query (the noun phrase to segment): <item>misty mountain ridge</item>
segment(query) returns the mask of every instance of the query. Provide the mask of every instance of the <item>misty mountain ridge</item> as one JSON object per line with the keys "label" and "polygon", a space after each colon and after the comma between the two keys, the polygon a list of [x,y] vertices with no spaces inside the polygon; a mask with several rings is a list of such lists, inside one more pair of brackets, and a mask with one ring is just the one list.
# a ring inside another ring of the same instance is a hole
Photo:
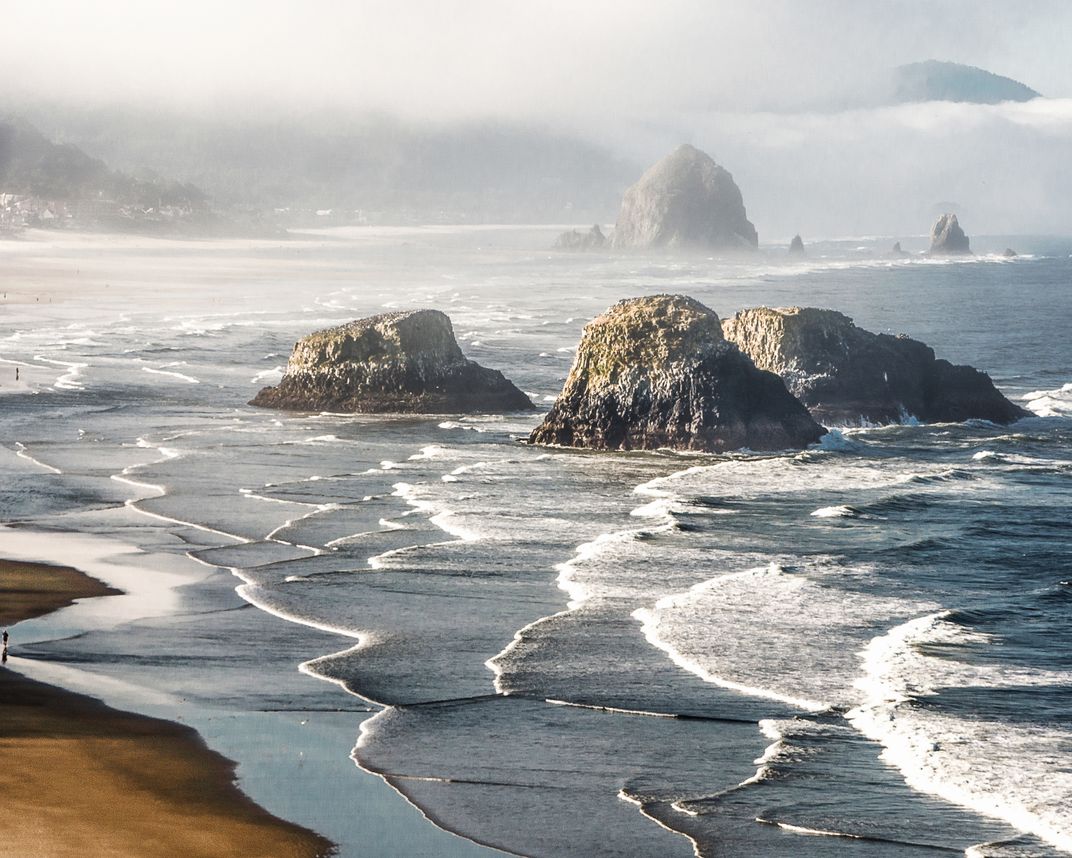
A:
{"label": "misty mountain ridge", "polygon": [[985,104],[995,104],[1008,101],[1021,102],[1041,97],[1040,93],[1018,81],[977,67],[932,59],[899,66],[893,70],[892,83],[892,102],[897,103],[940,101]]}
{"label": "misty mountain ridge", "polygon": [[24,119],[0,120],[0,229],[17,229],[29,226],[41,226],[129,231],[206,231],[223,226],[232,232],[235,225],[220,219],[211,209],[207,195],[192,184],[170,181],[146,172],[137,177],[112,169],[102,160],[89,155],[74,144],[53,142]]}
{"label": "misty mountain ridge", "polygon": [[194,207],[204,204],[205,195],[193,185],[163,181],[157,177],[139,179],[111,169],[101,160],[90,156],[76,145],[55,143],[26,121],[13,119],[0,122],[0,192],[67,200],[77,200],[106,198],[125,203],[147,206],[172,205]]}
{"label": "misty mountain ridge", "polygon": [[392,222],[417,220],[447,222],[556,222],[599,219],[616,210],[621,191],[635,178],[637,167],[580,138],[505,122],[461,122],[453,124],[416,124],[380,114],[230,117],[192,116],[127,108],[84,110],[35,105],[25,109],[34,122],[55,138],[71,141],[114,166],[132,172],[148,169],[198,186],[222,206],[246,206],[273,211],[282,222],[309,224],[309,217],[326,222]]}

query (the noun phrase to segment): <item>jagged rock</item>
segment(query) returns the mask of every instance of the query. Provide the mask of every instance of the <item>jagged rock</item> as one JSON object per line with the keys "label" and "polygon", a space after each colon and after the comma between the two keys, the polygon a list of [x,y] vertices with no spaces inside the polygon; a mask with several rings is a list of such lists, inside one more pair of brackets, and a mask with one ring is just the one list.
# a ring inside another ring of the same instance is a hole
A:
{"label": "jagged rock", "polygon": [[792,239],[788,249],[789,255],[794,255],[805,256],[805,248],[801,237],[798,233]]}
{"label": "jagged rock", "polygon": [[263,388],[249,404],[291,410],[323,410],[366,413],[448,413],[497,412],[535,409],[528,397],[496,370],[487,369],[464,357],[454,335],[449,317],[433,309],[381,314],[310,334],[296,343],[283,377],[277,386]]}
{"label": "jagged rock", "polygon": [[543,423],[530,435],[530,443],[601,449],[647,449],[668,448],[714,452],[746,447],[757,450],[801,448],[818,440],[825,433],[775,374],[758,370],[749,358],[724,339],[717,314],[698,302],[685,296],[660,295],[621,301],[585,327],[573,366],[562,391]]}
{"label": "jagged rock", "polygon": [[974,417],[1007,424],[1028,414],[1007,399],[994,386],[989,376],[969,366],[957,366],[936,358],[932,349],[923,343],[903,335],[875,334],[857,327],[847,315],[831,310],[795,307],[744,309],[723,322],[724,333],[761,368],[780,374],[790,391],[805,404],[817,420],[837,425],[900,422],[911,416],[926,422],[960,422]]}
{"label": "jagged rock", "polygon": [[889,255],[895,257],[906,257],[910,254],[903,250],[899,241],[894,243]]}
{"label": "jagged rock", "polygon": [[928,252],[933,255],[962,255],[971,254],[968,238],[959,225],[956,214],[942,214],[931,229],[931,246]]}
{"label": "jagged rock", "polygon": [[1018,253],[1014,249],[1010,248],[1006,248],[1003,253],[1003,257],[1008,258],[1014,258],[1018,256]]}
{"label": "jagged rock", "polygon": [[567,231],[559,235],[554,244],[555,249],[576,251],[602,248],[607,240],[599,225],[595,224],[586,233],[576,229]]}
{"label": "jagged rock", "polygon": [[613,237],[614,247],[631,248],[685,247],[708,249],[757,248],[759,238],[753,225],[747,218],[742,196],[730,173],[713,161],[708,155],[687,144],[681,146],[646,171],[639,181],[627,190],[624,196]]}

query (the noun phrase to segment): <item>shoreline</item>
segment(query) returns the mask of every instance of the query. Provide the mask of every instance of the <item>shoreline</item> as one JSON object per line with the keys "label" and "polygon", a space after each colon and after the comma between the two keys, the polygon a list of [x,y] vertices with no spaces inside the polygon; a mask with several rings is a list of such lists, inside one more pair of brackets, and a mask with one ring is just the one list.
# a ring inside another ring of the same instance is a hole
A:
{"label": "shoreline", "polygon": [[[235,780],[236,763],[211,750],[194,729],[166,720],[116,710],[95,699],[27,678],[6,666],[0,669],[0,744],[4,746],[5,764],[0,770],[0,787],[5,797],[5,845],[11,854],[32,854],[44,857],[85,855],[87,843],[99,854],[219,856],[237,854],[269,854],[283,858],[322,858],[333,853],[334,845],[318,834],[270,814],[241,791]],[[17,653],[19,621],[43,616],[80,599],[121,593],[72,568],[39,563],[0,560],[0,623],[11,631],[11,654]]]}

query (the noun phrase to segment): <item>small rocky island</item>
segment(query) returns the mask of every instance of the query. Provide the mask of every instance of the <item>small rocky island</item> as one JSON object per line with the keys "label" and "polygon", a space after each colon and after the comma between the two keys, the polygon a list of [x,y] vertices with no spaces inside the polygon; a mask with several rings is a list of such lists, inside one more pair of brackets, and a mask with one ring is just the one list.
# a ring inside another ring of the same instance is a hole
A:
{"label": "small rocky island", "polygon": [[756,368],[751,359],[724,338],[718,316],[709,308],[686,296],[658,295],[621,301],[585,327],[575,360],[563,390],[543,422],[530,436],[530,443],[613,450],[666,448],[715,452],[746,448],[755,450],[800,449],[818,440],[826,431],[790,393],[777,375]]}
{"label": "small rocky island", "polygon": [[758,245],[758,236],[754,226],[747,218],[742,195],[731,174],[704,153],[687,144],[680,146],[645,172],[638,182],[625,192],[613,237],[613,246],[621,248],[755,249]]}
{"label": "small rocky island", "polygon": [[449,317],[433,309],[382,314],[310,334],[296,343],[280,384],[262,389],[250,403],[257,406],[304,411],[329,411],[367,413],[472,413],[535,410],[528,397],[496,370],[485,368],[464,356],[456,340]]}
{"label": "small rocky island", "polygon": [[741,311],[723,322],[724,333],[762,369],[780,374],[790,391],[807,406],[814,417],[829,424],[847,425],[897,423],[911,417],[927,422],[959,422],[974,418],[1007,424],[1030,414],[1008,400],[996,389],[988,375],[969,366],[958,366],[937,358],[929,346],[903,335],[874,334],[856,326],[848,316],[832,310],[793,307],[789,308],[760,308]]}
{"label": "small rocky island", "polygon": [[791,256],[805,256],[805,248],[801,236],[797,233],[791,241],[788,250],[788,254]]}
{"label": "small rocky island", "polygon": [[942,214],[931,229],[931,246],[928,253],[932,255],[971,255],[968,238],[959,224],[956,214]]}
{"label": "small rocky island", "polygon": [[555,241],[554,248],[559,250],[580,251],[598,249],[602,248],[607,243],[607,239],[598,224],[594,224],[589,230],[583,232],[575,229],[561,233]]}

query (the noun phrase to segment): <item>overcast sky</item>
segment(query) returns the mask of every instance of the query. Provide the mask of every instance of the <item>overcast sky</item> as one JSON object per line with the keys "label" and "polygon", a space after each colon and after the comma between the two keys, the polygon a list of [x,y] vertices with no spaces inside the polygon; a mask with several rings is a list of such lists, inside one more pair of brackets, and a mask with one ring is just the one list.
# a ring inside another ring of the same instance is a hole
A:
{"label": "overcast sky", "polygon": [[[16,109],[21,98],[69,101],[82,105],[134,103],[270,117],[290,110],[386,111],[412,119],[515,119],[577,132],[638,163],[650,162],[680,141],[692,142],[708,151],[735,174],[762,237],[927,229],[936,201],[955,201],[969,231],[1072,231],[1072,177],[1067,165],[1072,126],[1071,0],[569,0],[256,0],[110,0],[0,0],[4,36],[0,50],[0,103]],[[1018,79],[1049,97],[1045,102],[997,106],[934,104],[845,111],[839,108],[898,64],[930,58],[958,61]]]}
{"label": "overcast sky", "polygon": [[934,57],[977,65],[1017,78],[1050,96],[1072,95],[1072,64],[1067,61],[1072,5],[1068,0],[931,0],[924,2],[889,0],[657,0],[300,0],[179,0],[1,0],[4,39],[0,55],[0,88],[38,95],[109,101],[133,99],[185,103],[325,104],[353,109],[377,108],[433,117],[490,116],[577,121],[588,115],[630,119],[696,109],[733,110],[809,106],[897,64]]}

